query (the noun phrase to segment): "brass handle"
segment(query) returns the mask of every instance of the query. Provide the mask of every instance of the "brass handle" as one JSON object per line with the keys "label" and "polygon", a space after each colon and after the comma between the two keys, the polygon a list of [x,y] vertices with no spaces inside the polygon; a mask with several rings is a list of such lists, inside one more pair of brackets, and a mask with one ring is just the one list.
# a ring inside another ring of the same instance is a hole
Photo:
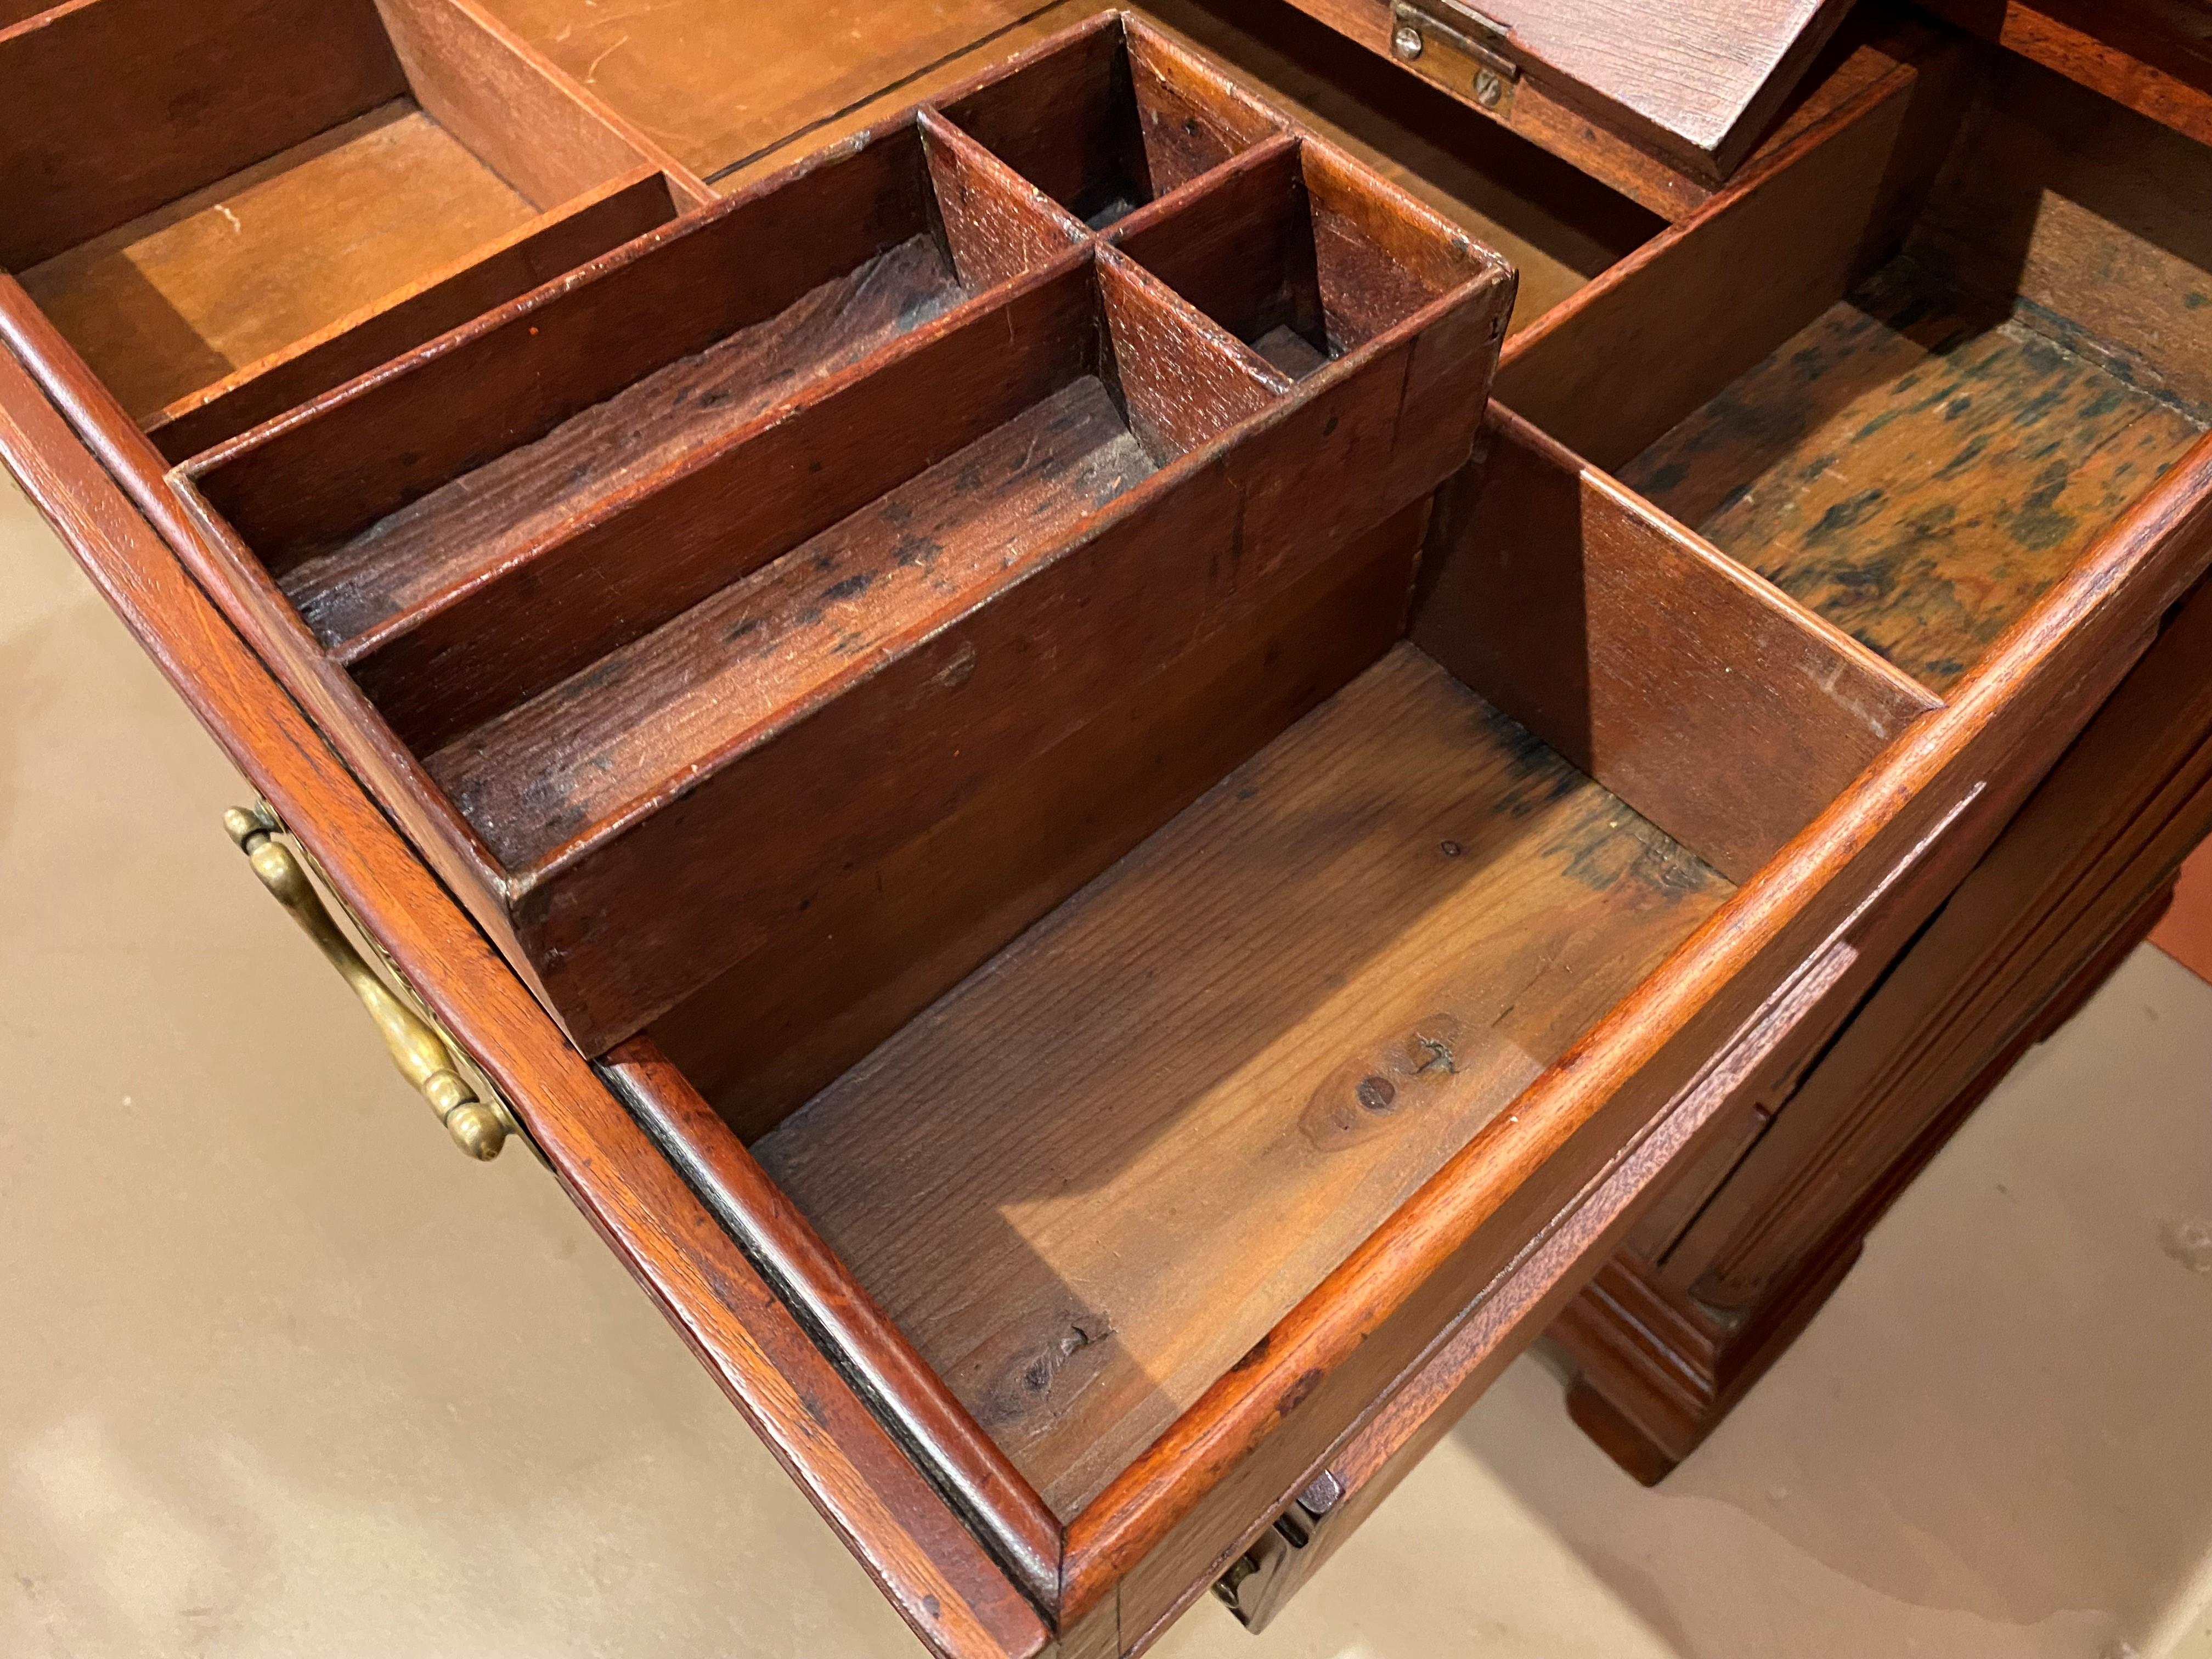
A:
{"label": "brass handle", "polygon": [[268,811],[231,808],[224,815],[225,827],[269,891],[287,909],[349,984],[374,1021],[398,1070],[425,1097],[463,1152],[483,1162],[498,1157],[514,1126],[500,1103],[483,1103],[456,1069],[452,1054],[436,1030],[390,990],[337,925],[293,851],[275,836],[281,827]]}

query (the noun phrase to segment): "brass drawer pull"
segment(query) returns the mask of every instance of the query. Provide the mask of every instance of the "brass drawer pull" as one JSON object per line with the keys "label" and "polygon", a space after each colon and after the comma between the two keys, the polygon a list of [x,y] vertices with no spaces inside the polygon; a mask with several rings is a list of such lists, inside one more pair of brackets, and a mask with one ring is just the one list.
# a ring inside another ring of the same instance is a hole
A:
{"label": "brass drawer pull", "polygon": [[441,1036],[387,987],[340,929],[322,901],[298,856],[276,836],[281,826],[266,809],[231,808],[224,815],[225,828],[248,859],[261,882],[295,919],[352,988],[376,1024],[397,1066],[431,1105],[455,1143],[467,1156],[483,1162],[496,1158],[517,1127],[501,1103],[483,1101],[459,1073]]}

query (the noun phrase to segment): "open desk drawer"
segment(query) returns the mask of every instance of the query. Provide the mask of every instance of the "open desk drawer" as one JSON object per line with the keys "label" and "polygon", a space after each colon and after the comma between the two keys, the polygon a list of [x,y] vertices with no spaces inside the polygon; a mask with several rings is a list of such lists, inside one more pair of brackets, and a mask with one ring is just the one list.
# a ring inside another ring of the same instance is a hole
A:
{"label": "open desk drawer", "polygon": [[[539,1148],[933,1647],[948,1655],[1133,1654],[1213,1581],[1249,1617],[1297,1578],[1251,1553],[1261,1535],[1327,1542],[1575,1288],[1676,1170],[1808,1054],[2002,825],[2209,559],[2203,365],[2157,312],[2206,276],[2185,221],[2091,283],[2030,204],[2049,189],[2110,227],[2150,210],[2130,157],[2159,145],[2179,200],[2212,182],[2205,155],[2116,110],[1928,38],[1857,48],[1847,93],[1672,227],[1482,137],[1485,211],[1432,213],[1147,24],[1109,14],[759,187],[682,215],[163,467],[20,292],[9,334],[171,543],[166,550],[11,363],[0,364],[4,451],[423,998],[502,1088]],[[1553,264],[1498,356],[1515,287],[1483,227],[1536,187],[1589,270]],[[2085,101],[2053,139],[2037,110]]]}

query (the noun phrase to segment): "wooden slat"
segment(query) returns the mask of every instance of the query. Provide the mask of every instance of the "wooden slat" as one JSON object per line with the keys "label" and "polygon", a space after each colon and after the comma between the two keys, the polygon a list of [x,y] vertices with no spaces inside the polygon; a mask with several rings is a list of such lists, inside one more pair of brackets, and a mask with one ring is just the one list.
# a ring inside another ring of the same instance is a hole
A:
{"label": "wooden slat", "polygon": [[881,1420],[917,1448],[927,1466],[948,1484],[963,1514],[994,1546],[1032,1599],[1048,1606],[1057,1596],[1061,1528],[1031,1487],[952,1397],[923,1361],[675,1066],[649,1042],[640,1038],[615,1049],[601,1065],[632,1111],[799,1320],[857,1380]]}
{"label": "wooden slat", "polygon": [[[1090,271],[1068,269],[1000,302],[951,310],[910,334],[896,358],[854,363],[909,320],[958,295],[936,249],[924,241],[916,259],[896,249],[704,356],[690,358],[432,495],[330,557],[302,565],[285,584],[319,631],[358,626],[338,651],[407,744],[426,756],[629,644],[1000,426],[1073,375],[1094,343]],[[599,820],[586,818],[545,839],[510,821],[491,839],[520,871]]]}
{"label": "wooden slat", "polygon": [[2200,143],[2212,144],[2212,18],[2193,0],[1924,0],[1929,9]]}
{"label": "wooden slat", "polygon": [[416,100],[435,120],[541,210],[550,210],[647,164],[669,173],[687,205],[711,198],[705,185],[641,131],[617,117],[471,0],[374,0]]}
{"label": "wooden slat", "polygon": [[[854,668],[940,617],[964,612],[1004,575],[1007,562],[1034,559],[1092,513],[1155,470],[1096,377],[1081,376],[1045,394],[898,487],[866,494],[852,514],[821,513],[839,520],[746,580],[729,583],[666,625],[605,656],[592,651],[591,666],[428,757],[429,769],[510,868],[525,869],[646,805],[719,760],[732,745],[768,741],[833,696]],[[647,542],[671,532],[656,521],[638,532]],[[763,536],[765,548],[781,551],[787,543]],[[934,548],[925,562],[914,550],[926,542]]]}

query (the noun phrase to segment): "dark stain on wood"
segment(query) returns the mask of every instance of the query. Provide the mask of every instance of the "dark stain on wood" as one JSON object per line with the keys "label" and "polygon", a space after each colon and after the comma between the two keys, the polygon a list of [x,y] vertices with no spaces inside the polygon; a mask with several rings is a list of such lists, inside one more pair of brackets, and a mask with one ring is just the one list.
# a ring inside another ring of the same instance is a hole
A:
{"label": "dark stain on wood", "polygon": [[2069,568],[2094,534],[2138,497],[2201,432],[2198,422],[2041,331],[2047,321],[2031,306],[2008,313],[1958,297],[1913,261],[1899,258],[1784,344],[1623,469],[1623,480],[1933,690],[1945,691]]}

